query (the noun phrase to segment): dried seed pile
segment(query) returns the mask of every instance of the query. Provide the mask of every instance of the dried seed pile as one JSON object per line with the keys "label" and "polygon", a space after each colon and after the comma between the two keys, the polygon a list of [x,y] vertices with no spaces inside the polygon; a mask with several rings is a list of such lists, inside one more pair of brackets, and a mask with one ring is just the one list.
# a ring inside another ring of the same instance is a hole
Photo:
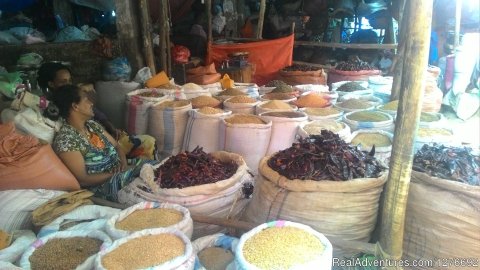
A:
{"label": "dried seed pile", "polygon": [[277,117],[290,118],[296,118],[303,117],[303,114],[297,113],[299,112],[287,111],[274,111],[270,112],[266,112],[261,115],[264,116]]}
{"label": "dried seed pile", "polygon": [[261,269],[290,269],[296,266],[310,262],[320,257],[323,253],[325,247],[317,237],[301,229],[289,226],[280,228],[278,227],[267,228],[248,239],[245,243],[242,251],[246,260],[250,263]]}
{"label": "dried seed pile", "polygon": [[336,70],[351,71],[369,70],[373,70],[374,68],[368,64],[369,63],[363,61],[357,57],[356,59],[353,59],[346,61],[338,63],[335,68]]}
{"label": "dried seed pile", "polygon": [[137,94],[138,96],[147,97],[160,97],[164,96],[163,94],[158,92],[154,90],[150,91],[148,91]]}
{"label": "dried seed pile", "polygon": [[229,264],[233,261],[234,257],[232,252],[228,250],[218,247],[209,247],[202,250],[198,253],[198,257],[201,263],[206,269],[211,270],[225,270]]}
{"label": "dried seed pile", "polygon": [[372,107],[371,103],[370,102],[358,99],[348,99],[348,100],[341,102],[337,104],[340,108],[353,109],[366,109]]}
{"label": "dried seed pile", "polygon": [[218,92],[218,96],[245,96],[248,95],[240,90],[233,88],[229,88],[219,93]]}
{"label": "dried seed pile", "polygon": [[345,128],[345,124],[333,121],[329,122],[315,123],[306,124],[303,128],[309,135],[320,135],[322,130],[328,130],[333,132],[336,133]]}
{"label": "dried seed pile", "polygon": [[386,135],[379,133],[359,133],[352,139],[351,144],[354,145],[359,145],[359,144],[365,147],[371,147],[375,145],[377,147],[383,147],[390,146],[392,143],[389,137]]}
{"label": "dried seed pile", "polygon": [[240,114],[236,114],[232,116],[225,119],[226,122],[232,124],[267,124],[259,117],[254,115]]}
{"label": "dried seed pile", "polygon": [[453,135],[452,132],[446,129],[440,128],[433,128],[423,127],[419,127],[417,134],[417,137],[426,138],[434,136],[451,136]]}
{"label": "dried seed pile", "polygon": [[206,106],[207,107],[203,107],[198,110],[199,113],[206,114],[217,114],[224,113],[224,111],[220,109]]}
{"label": "dried seed pile", "polygon": [[285,102],[278,100],[271,100],[261,105],[262,108],[271,109],[291,109],[292,107],[288,104]]}
{"label": "dried seed pile", "polygon": [[276,88],[271,91],[271,93],[289,93],[293,91],[293,89],[290,85],[282,84],[284,85],[280,85],[276,87]]}
{"label": "dried seed pile", "polygon": [[157,235],[151,235],[135,238],[121,245],[105,255],[102,259],[102,264],[104,268],[113,270],[118,269],[142,269],[156,266],[171,260],[185,253],[185,243],[178,236],[171,234],[159,234]]}
{"label": "dried seed pile", "polygon": [[155,171],[155,182],[162,188],[182,188],[212,183],[230,178],[234,175],[238,168],[238,165],[232,161],[224,162],[213,157],[212,155],[205,153],[201,147],[197,147],[191,152],[186,151],[171,157]]}
{"label": "dried seed pile", "polygon": [[70,238],[59,238],[51,239],[42,246],[35,250],[29,258],[32,270],[42,270],[46,269],[53,270],[74,269],[85,261],[89,257],[99,252],[103,242],[99,239],[88,237],[72,237]]}
{"label": "dried seed pile", "polygon": [[221,103],[222,102],[217,99],[209,96],[199,96],[192,99],[191,98],[192,108],[196,109],[194,108],[211,107],[216,107],[220,105]]}
{"label": "dried seed pile", "polygon": [[305,111],[308,115],[317,116],[322,116],[335,115],[341,113],[341,111],[332,107],[327,107],[323,108],[306,108]]}
{"label": "dried seed pile", "polygon": [[286,93],[275,93],[271,92],[264,95],[263,96],[264,99],[271,100],[288,100],[293,98],[295,97],[290,94]]}
{"label": "dried seed pile", "polygon": [[289,148],[278,152],[268,160],[269,167],[289,179],[312,180],[330,180],[343,181],[358,178],[378,177],[385,168],[374,158],[374,147],[370,153],[364,152],[340,139],[338,135],[328,130],[322,130],[320,135],[312,135],[295,143]]}
{"label": "dried seed pile", "polygon": [[323,97],[319,95],[314,93],[312,93],[299,97],[295,103],[299,108],[309,107],[320,108],[325,107],[330,105],[329,101]]}
{"label": "dried seed pile", "polygon": [[174,209],[166,208],[153,208],[151,209],[143,209],[134,211],[122,220],[118,221],[114,226],[118,229],[128,231],[137,231],[145,229],[153,228],[166,227],[171,226],[180,222],[183,218],[183,214],[179,211]]}
{"label": "dried seed pile", "polygon": [[390,119],[387,115],[384,114],[379,112],[369,111],[359,111],[351,114],[346,117],[350,120],[362,122],[377,122],[386,121]]}
{"label": "dried seed pile", "polygon": [[397,111],[399,102],[399,100],[395,100],[390,102],[389,102],[381,106],[380,109],[384,110],[393,111]]}
{"label": "dried seed pile", "polygon": [[460,182],[476,186],[480,186],[480,156],[472,154],[472,149],[465,147],[449,147],[442,145],[435,144],[431,146],[426,144],[415,154],[413,161],[413,168],[415,171],[424,172],[436,177]]}
{"label": "dried seed pile", "polygon": [[183,88],[187,90],[195,90],[199,91],[204,89],[201,86],[194,83],[187,83],[183,85]]}
{"label": "dried seed pile", "polygon": [[255,99],[247,96],[236,96],[229,99],[228,102],[233,103],[255,103],[256,101]]}
{"label": "dried seed pile", "polygon": [[361,90],[365,90],[367,89],[360,84],[356,82],[348,82],[344,84],[343,84],[337,88],[337,91],[347,92],[351,92]]}
{"label": "dried seed pile", "polygon": [[161,103],[156,106],[158,108],[173,108],[182,107],[187,105],[190,104],[190,101],[184,100],[179,100],[177,101],[166,101]]}
{"label": "dried seed pile", "polygon": [[322,69],[323,68],[307,65],[302,65],[294,64],[296,65],[289,66],[282,69],[282,71],[317,71]]}
{"label": "dried seed pile", "polygon": [[287,86],[289,85],[284,82],[280,80],[273,80],[269,82],[264,86],[268,87],[272,87],[285,86],[285,85]]}

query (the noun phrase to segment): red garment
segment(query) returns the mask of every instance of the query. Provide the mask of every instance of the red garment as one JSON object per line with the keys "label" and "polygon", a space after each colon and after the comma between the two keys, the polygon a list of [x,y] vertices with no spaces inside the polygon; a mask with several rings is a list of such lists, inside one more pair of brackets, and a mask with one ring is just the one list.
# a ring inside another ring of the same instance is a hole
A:
{"label": "red garment", "polygon": [[276,78],[278,71],[287,66],[292,65],[294,38],[293,34],[287,37],[271,40],[267,40],[254,42],[235,44],[208,44],[207,58],[206,61],[208,64],[214,62],[217,67],[221,66],[222,61],[228,58],[228,54],[236,52],[249,52],[248,61],[255,66],[255,73],[252,80],[259,85],[263,85]]}

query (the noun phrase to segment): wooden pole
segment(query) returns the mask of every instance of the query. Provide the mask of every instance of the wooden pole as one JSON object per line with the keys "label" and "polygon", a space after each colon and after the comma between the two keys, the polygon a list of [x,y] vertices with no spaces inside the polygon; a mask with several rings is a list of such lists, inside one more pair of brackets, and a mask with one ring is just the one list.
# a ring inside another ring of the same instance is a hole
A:
{"label": "wooden pole", "polygon": [[400,0],[399,7],[399,28],[400,32],[399,37],[399,43],[398,43],[396,55],[392,64],[391,72],[394,78],[392,83],[391,100],[398,100],[400,96],[401,83],[402,77],[403,66],[406,40],[408,39],[408,28],[407,30],[408,21],[404,19],[403,14],[406,8],[409,8],[410,4],[407,4],[405,0]]}
{"label": "wooden pole", "polygon": [[141,26],[143,37],[142,35],[143,43],[143,52],[146,64],[151,70],[152,74],[156,74],[155,59],[153,51],[151,32],[150,18],[149,13],[148,4],[147,0],[140,0],[140,16]]}
{"label": "wooden pole", "polygon": [[393,146],[390,164],[390,170],[386,184],[382,209],[380,242],[382,249],[394,259],[400,259],[402,254],[406,204],[407,200],[413,159],[413,147],[421,111],[424,89],[424,79],[428,62],[428,57],[431,27],[433,0],[411,0],[403,19],[408,22],[409,35],[405,42],[405,55],[403,63],[402,82],[401,86],[403,90],[400,98],[396,121]]}
{"label": "wooden pole", "polygon": [[459,46],[460,42],[460,30],[461,20],[462,4],[462,0],[456,0],[456,5],[455,22],[454,45],[454,49],[455,49]]}
{"label": "wooden pole", "polygon": [[262,39],[263,26],[264,22],[265,13],[266,7],[266,0],[261,0],[260,3],[259,18],[258,20],[256,38],[258,39]]}
{"label": "wooden pole", "polygon": [[171,78],[172,70],[172,62],[170,34],[171,21],[170,18],[170,9],[169,0],[161,0],[164,1],[163,7],[164,5],[164,14],[166,22],[165,35],[166,50],[167,60],[167,68],[166,72],[169,78],[170,76]]}
{"label": "wooden pole", "polygon": [[206,4],[207,22],[207,44],[210,44],[212,41],[213,43],[212,32],[212,13],[211,6],[212,8],[211,1],[212,0],[206,0],[205,4]]}
{"label": "wooden pole", "polygon": [[161,70],[166,72],[168,70],[167,59],[168,56],[167,51],[166,37],[167,19],[166,19],[164,10],[167,8],[163,5],[165,5],[165,1],[161,0],[159,1],[160,5],[160,13],[159,11],[160,16],[159,23],[160,23],[159,36],[160,58],[160,68]]}

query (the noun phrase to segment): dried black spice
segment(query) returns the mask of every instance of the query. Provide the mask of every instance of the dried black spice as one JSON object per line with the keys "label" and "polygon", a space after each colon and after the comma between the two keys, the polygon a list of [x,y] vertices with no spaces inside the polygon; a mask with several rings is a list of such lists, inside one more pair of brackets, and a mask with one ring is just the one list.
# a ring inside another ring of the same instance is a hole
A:
{"label": "dried black spice", "polygon": [[343,181],[358,178],[375,178],[380,176],[381,172],[387,169],[374,158],[375,148],[373,147],[370,153],[358,150],[358,148],[347,143],[336,134],[327,130],[322,130],[320,135],[312,135],[295,143],[289,148],[278,152],[268,160],[268,164],[271,168],[289,179],[312,180],[330,180]]}
{"label": "dried black spice", "polygon": [[437,144],[429,145],[425,144],[414,156],[413,164],[413,168],[415,171],[424,172],[432,176],[464,183],[476,186],[480,186],[480,157],[472,154],[472,149],[467,147],[449,147]]}
{"label": "dried black spice", "polygon": [[358,59],[353,59],[345,62],[345,61],[338,63],[335,68],[336,70],[351,71],[369,70],[373,70],[374,68],[367,63],[357,58]]}
{"label": "dried black spice", "polygon": [[182,188],[212,183],[230,178],[234,175],[238,168],[238,165],[233,161],[227,162],[223,162],[215,158],[211,154],[207,154],[201,147],[197,147],[191,152],[186,151],[171,157],[155,171],[155,182],[162,188]]}

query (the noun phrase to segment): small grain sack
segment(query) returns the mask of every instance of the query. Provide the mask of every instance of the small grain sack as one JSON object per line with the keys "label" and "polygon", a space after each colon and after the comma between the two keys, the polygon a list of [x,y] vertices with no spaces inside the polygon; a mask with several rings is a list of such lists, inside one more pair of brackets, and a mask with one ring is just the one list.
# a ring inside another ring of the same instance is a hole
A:
{"label": "small grain sack", "polygon": [[265,122],[259,117],[254,115],[242,114],[236,114],[224,120],[227,121],[225,122],[232,124],[265,124]]}
{"label": "small grain sack", "polygon": [[419,127],[417,134],[417,137],[428,138],[434,136],[451,136],[453,135],[452,132],[446,129],[439,128],[435,128]]}
{"label": "small grain sack", "polygon": [[263,98],[267,100],[289,100],[295,97],[291,95],[286,93],[268,93],[264,95],[263,94]]}
{"label": "small grain sack", "polygon": [[104,268],[112,270],[121,269],[142,269],[156,266],[171,260],[185,253],[185,243],[178,236],[171,234],[159,234],[157,235],[149,235],[135,238],[119,246],[105,255],[102,259],[102,264]]}
{"label": "small grain sack", "polygon": [[245,96],[248,95],[240,90],[233,88],[229,88],[225,90],[218,93],[218,96]]}
{"label": "small grain sack", "polygon": [[228,250],[218,247],[209,247],[202,250],[197,254],[201,264],[207,269],[210,270],[225,270],[229,264],[233,261],[234,257],[232,252]]}
{"label": "small grain sack", "polygon": [[42,246],[35,250],[29,258],[32,270],[42,270],[46,269],[53,270],[74,269],[85,261],[89,257],[99,252],[103,242],[99,239],[88,237],[71,237],[69,238],[57,238],[51,239]]}
{"label": "small grain sack", "polygon": [[441,120],[438,114],[434,114],[430,113],[422,112],[420,117],[420,121],[423,122],[433,122]]}
{"label": "small grain sack", "polygon": [[187,100],[180,100],[178,101],[166,101],[161,103],[156,106],[158,108],[173,108],[182,107],[187,105],[191,102]]}
{"label": "small grain sack", "polygon": [[399,102],[399,100],[396,100],[389,102],[380,107],[380,109],[390,111],[397,111]]}
{"label": "small grain sack", "polygon": [[255,99],[247,96],[236,96],[229,99],[228,102],[235,103],[255,103],[256,101]]}
{"label": "small grain sack", "polygon": [[122,220],[116,222],[115,227],[118,229],[126,231],[137,231],[152,228],[166,227],[171,226],[180,222],[183,218],[183,214],[179,211],[174,209],[166,208],[154,208],[150,209],[143,209],[134,211]]}
{"label": "small grain sack", "polygon": [[338,106],[342,108],[351,109],[366,109],[372,107],[372,106],[370,102],[358,99],[348,99],[348,100],[338,103]]}
{"label": "small grain sack", "polygon": [[313,123],[308,124],[303,127],[304,130],[310,135],[321,135],[321,130],[328,130],[334,133],[336,133],[345,128],[344,124],[342,123],[331,121],[333,122],[326,122],[321,124],[321,125]]}
{"label": "small grain sack", "polygon": [[308,106],[305,110],[305,113],[309,115],[316,116],[322,116],[335,115],[341,113],[341,111],[332,107],[318,108],[308,108]]}
{"label": "small grain sack", "polygon": [[208,107],[203,107],[198,110],[199,113],[206,114],[220,114],[226,112],[221,109],[210,107],[206,106]]}
{"label": "small grain sack", "polygon": [[248,262],[261,269],[290,269],[296,266],[315,260],[321,256],[325,248],[321,241],[313,235],[301,229],[293,227],[272,227],[264,230],[254,235],[246,241],[242,251],[245,258]]}
{"label": "small grain sack", "polygon": [[299,108],[310,107],[317,108],[321,108],[325,107],[329,105],[329,101],[327,100],[323,97],[319,95],[314,93],[312,93],[299,97],[295,103]]}
{"label": "small grain sack", "polygon": [[293,92],[293,88],[291,86],[284,84],[286,85],[280,85],[276,87],[276,88],[271,91],[273,93],[288,93]]}
{"label": "small grain sack", "polygon": [[350,120],[361,122],[377,122],[386,121],[390,119],[388,116],[382,113],[373,111],[359,111],[351,114],[346,117]]}
{"label": "small grain sack", "polygon": [[359,133],[352,139],[351,144],[354,145],[361,145],[364,147],[370,148],[374,145],[377,147],[386,147],[392,145],[390,138],[386,135],[379,133]]}
{"label": "small grain sack", "polygon": [[359,90],[365,90],[367,89],[358,83],[356,82],[349,82],[344,84],[342,84],[339,88],[338,86],[337,91],[348,92],[353,92]]}
{"label": "small grain sack", "polygon": [[287,103],[280,100],[271,100],[261,105],[262,108],[269,109],[291,109],[292,107],[288,104]]}
{"label": "small grain sack", "polygon": [[192,108],[194,108],[195,109],[205,107],[218,107],[221,103],[222,102],[213,97],[207,96],[199,96],[192,99],[191,98]]}

